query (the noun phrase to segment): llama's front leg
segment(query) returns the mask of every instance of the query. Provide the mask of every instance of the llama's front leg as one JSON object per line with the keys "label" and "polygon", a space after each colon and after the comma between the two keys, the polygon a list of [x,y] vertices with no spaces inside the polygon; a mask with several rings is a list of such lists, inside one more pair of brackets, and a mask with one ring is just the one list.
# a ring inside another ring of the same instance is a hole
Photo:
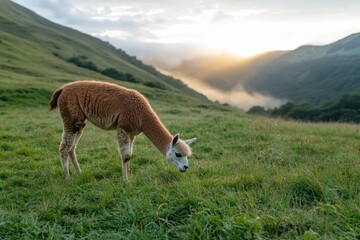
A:
{"label": "llama's front leg", "polygon": [[131,138],[129,133],[128,133],[124,130],[120,128],[118,130],[118,140],[119,150],[122,161],[122,166],[123,176],[125,180],[129,180],[129,168],[131,156]]}
{"label": "llama's front leg", "polygon": [[68,163],[69,153],[71,149],[75,142],[76,138],[76,134],[67,132],[64,130],[63,132],[61,144],[60,143],[59,150],[61,159],[61,163],[64,171],[65,179],[70,179],[69,168]]}

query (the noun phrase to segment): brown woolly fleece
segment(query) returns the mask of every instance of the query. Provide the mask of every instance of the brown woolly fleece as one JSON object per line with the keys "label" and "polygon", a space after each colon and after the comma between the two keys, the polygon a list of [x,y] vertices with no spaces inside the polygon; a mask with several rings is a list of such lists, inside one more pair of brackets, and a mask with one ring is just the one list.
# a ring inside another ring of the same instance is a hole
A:
{"label": "brown woolly fleece", "polygon": [[156,147],[165,155],[167,151],[167,148],[173,137],[163,125],[145,97],[135,90],[128,89],[111,83],[95,81],[79,81],[67,84],[54,91],[50,103],[50,111],[58,107],[64,124],[64,132],[71,133],[76,133],[81,130],[85,125],[86,118],[95,125],[103,129],[110,130],[121,129],[133,136],[143,132]]}

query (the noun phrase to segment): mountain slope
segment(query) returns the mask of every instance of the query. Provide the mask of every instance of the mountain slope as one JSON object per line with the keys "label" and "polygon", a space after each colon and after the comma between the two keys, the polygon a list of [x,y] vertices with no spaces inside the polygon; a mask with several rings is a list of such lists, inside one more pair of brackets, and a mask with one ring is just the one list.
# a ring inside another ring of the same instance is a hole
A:
{"label": "mountain slope", "polygon": [[302,46],[294,50],[289,52],[285,55],[283,57],[279,58],[277,62],[290,63],[296,63],[318,59],[323,57],[344,56],[355,55],[360,54],[360,33],[356,33],[330,44],[321,46],[316,46],[308,45]]}
{"label": "mountain slope", "polygon": [[248,59],[233,58],[228,56],[218,56],[199,58],[185,61],[179,66],[168,71],[178,73],[194,78],[199,79],[204,82],[223,92],[232,91],[236,89],[244,89],[251,93],[260,93],[264,95],[282,99],[297,103],[307,102],[318,104],[337,99],[344,94],[349,93],[360,92],[360,33],[357,33],[328,45],[320,46],[302,46],[292,51],[278,51],[265,53]]}
{"label": "mountain slope", "polygon": [[[6,88],[5,79],[17,82],[18,86],[32,84],[24,79],[36,81],[40,84],[43,80],[48,81],[70,81],[81,78],[87,78],[109,80],[111,79],[100,72],[106,69],[114,69],[124,75],[131,76],[134,81],[143,84],[154,87],[158,87],[201,99],[206,99],[204,96],[189,88],[180,81],[168,76],[162,74],[152,67],[144,64],[135,58],[128,55],[123,51],[115,48],[107,42],[102,41],[98,39],[69,28],[53,23],[22,7],[8,0],[2,0],[0,4],[0,77]],[[90,62],[97,67],[97,71],[77,66],[68,60],[73,58],[83,59],[86,64]]]}
{"label": "mountain slope", "polygon": [[294,102],[310,102],[315,104],[336,99],[345,93],[360,92],[360,34],[357,33],[331,44],[323,46],[303,46],[282,56],[272,63],[267,65],[247,82],[245,86],[249,91],[255,91],[271,95],[275,97],[287,99]]}

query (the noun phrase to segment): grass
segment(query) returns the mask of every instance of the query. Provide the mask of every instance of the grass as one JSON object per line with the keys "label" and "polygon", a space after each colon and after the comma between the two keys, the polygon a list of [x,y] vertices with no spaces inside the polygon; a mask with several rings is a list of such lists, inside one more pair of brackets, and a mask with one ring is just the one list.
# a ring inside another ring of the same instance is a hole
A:
{"label": "grass", "polygon": [[168,78],[141,64],[134,59],[93,38],[48,22],[8,1],[2,1],[0,11],[0,148],[0,239],[360,239],[360,191],[359,126],[349,124],[316,124],[285,121],[243,114],[231,108],[208,102],[184,86],[177,87],[178,81],[169,82],[171,92],[135,84],[116,81],[116,83],[139,90],[147,97],[163,122],[173,134],[180,133],[183,139],[197,137],[197,141],[193,143],[193,154],[188,172],[182,174],[162,156],[144,135],[137,137],[131,162],[131,182],[124,182],[116,142],[116,132],[101,130],[88,123],[77,150],[78,158],[83,171],[83,175],[77,175],[71,165],[71,181],[64,180],[58,152],[62,129],[59,112],[48,112],[48,102],[52,92],[62,84],[78,79],[95,79],[113,81],[105,76],[70,64],[53,54],[60,53],[67,58],[84,54],[102,68],[113,67],[147,81],[166,83]]}
{"label": "grass", "polygon": [[133,158],[131,162],[131,182],[123,182],[114,132],[100,130],[88,123],[78,148],[78,158],[84,173],[77,176],[71,166],[72,180],[64,181],[58,153],[58,146],[61,136],[61,122],[58,112],[49,112],[44,105],[17,107],[1,106],[0,111],[0,237],[6,239],[176,239],[295,239],[333,239],[337,238],[358,239],[360,228],[360,181],[358,147],[359,130],[356,125],[334,124],[314,124],[293,122],[249,116],[217,105],[190,104],[186,101],[174,110],[174,106],[163,101],[167,96],[166,91],[156,90],[161,92],[156,99],[150,99],[163,122],[173,133],[180,132],[183,138],[199,137],[193,146],[194,155],[190,159],[190,168],[184,175],[179,172],[155,149],[143,134],[136,139]]}

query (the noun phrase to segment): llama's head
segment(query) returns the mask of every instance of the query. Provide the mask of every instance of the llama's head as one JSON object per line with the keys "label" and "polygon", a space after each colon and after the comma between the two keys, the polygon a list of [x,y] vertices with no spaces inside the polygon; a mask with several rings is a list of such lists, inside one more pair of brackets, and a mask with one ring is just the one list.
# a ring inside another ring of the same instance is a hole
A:
{"label": "llama's head", "polygon": [[187,140],[183,140],[179,139],[179,134],[176,134],[173,138],[169,146],[169,148],[166,154],[166,156],[167,160],[173,164],[178,168],[180,172],[185,172],[189,166],[188,162],[188,158],[191,154],[191,150],[189,146],[190,144],[196,140],[196,138],[189,139]]}

